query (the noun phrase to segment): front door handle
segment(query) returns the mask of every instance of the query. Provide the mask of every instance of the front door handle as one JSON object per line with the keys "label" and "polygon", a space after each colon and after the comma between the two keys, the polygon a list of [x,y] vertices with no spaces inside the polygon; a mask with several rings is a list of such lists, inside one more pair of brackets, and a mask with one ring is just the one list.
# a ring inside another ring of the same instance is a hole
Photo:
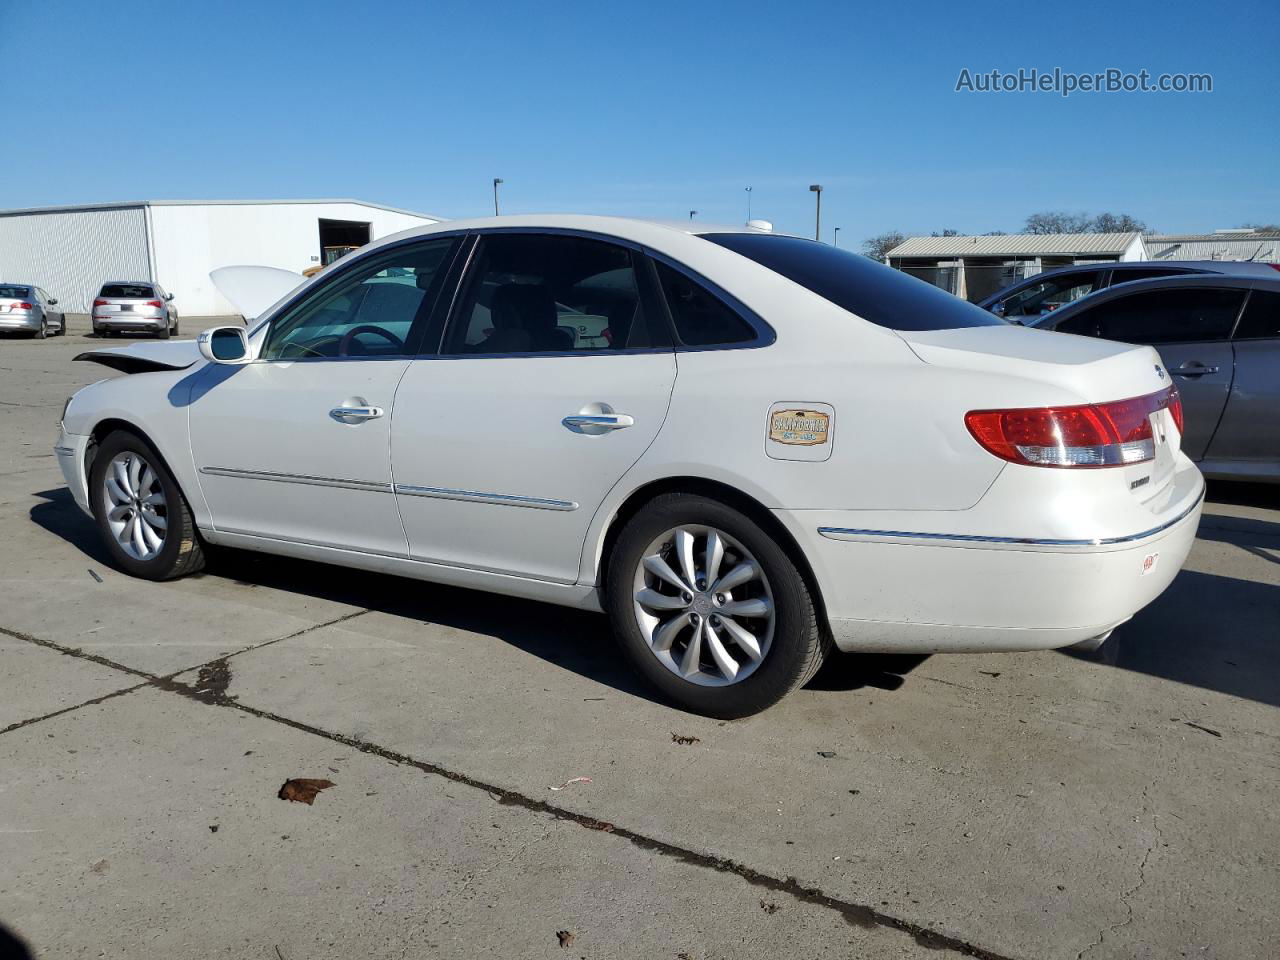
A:
{"label": "front door handle", "polygon": [[331,409],[329,414],[333,419],[345,422],[355,422],[376,419],[382,417],[384,413],[383,408],[372,406],[344,406]]}
{"label": "front door handle", "polygon": [[1182,364],[1180,367],[1170,372],[1181,377],[1196,377],[1218,373],[1219,369],[1218,365],[1206,365],[1197,361],[1191,361]]}
{"label": "front door handle", "polygon": [[626,428],[635,424],[633,416],[622,414],[607,414],[589,415],[579,414],[563,417],[562,424],[569,429],[584,432],[589,430],[602,432]]}

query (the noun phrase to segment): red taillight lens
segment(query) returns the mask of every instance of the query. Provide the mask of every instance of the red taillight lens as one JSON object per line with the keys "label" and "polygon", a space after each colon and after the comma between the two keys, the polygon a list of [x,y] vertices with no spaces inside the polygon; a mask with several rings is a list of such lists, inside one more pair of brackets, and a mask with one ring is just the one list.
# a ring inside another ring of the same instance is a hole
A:
{"label": "red taillight lens", "polygon": [[1175,386],[1171,386],[1168,391],[1169,395],[1168,404],[1168,409],[1178,431],[1179,435],[1184,434],[1184,421],[1183,408],[1180,393]]}
{"label": "red taillight lens", "polygon": [[29,310],[33,309],[33,304],[29,302],[21,302],[13,305],[12,309],[19,310]]}
{"label": "red taillight lens", "polygon": [[151,301],[146,301],[145,305],[151,307],[159,309],[164,304],[159,300],[149,300]]}
{"label": "red taillight lens", "polygon": [[105,305],[109,302],[104,299],[98,298],[93,301],[93,306],[100,306]]}
{"label": "red taillight lens", "polygon": [[1107,403],[1060,407],[973,411],[965,416],[966,426],[981,446],[1002,459],[1019,464],[1056,467],[1108,467],[1143,462],[1155,458],[1155,444],[1150,415],[1167,408],[1181,432],[1181,403],[1175,388],[1171,387],[1154,394]]}

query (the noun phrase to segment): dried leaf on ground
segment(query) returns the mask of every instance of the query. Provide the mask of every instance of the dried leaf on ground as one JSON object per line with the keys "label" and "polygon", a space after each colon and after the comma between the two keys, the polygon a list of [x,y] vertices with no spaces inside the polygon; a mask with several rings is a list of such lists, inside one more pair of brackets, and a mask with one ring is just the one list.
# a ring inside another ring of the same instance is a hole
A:
{"label": "dried leaf on ground", "polygon": [[303,803],[312,805],[317,794],[322,790],[336,786],[332,781],[325,779],[294,778],[286,781],[277,793],[280,799]]}

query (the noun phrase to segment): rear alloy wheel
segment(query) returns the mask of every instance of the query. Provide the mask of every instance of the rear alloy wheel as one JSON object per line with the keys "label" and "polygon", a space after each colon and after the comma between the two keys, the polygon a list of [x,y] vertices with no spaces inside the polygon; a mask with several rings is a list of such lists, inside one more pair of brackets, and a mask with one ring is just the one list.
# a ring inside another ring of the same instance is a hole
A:
{"label": "rear alloy wheel", "polygon": [[47,318],[42,317],[39,329],[32,335],[37,339],[46,339],[48,335],[48,329]]}
{"label": "rear alloy wheel", "polygon": [[160,339],[169,339],[171,335],[171,329],[167,322],[161,330],[157,332],[157,337]]}
{"label": "rear alloy wheel", "polygon": [[650,503],[626,524],[610,557],[607,596],[614,629],[630,659],[651,682],[676,703],[696,712],[727,719],[751,715],[767,708],[809,680],[824,661],[830,643],[820,625],[805,580],[787,554],[751,519],[718,501],[691,495],[665,495]]}
{"label": "rear alloy wheel", "polygon": [[204,565],[203,551],[184,497],[162,460],[146,441],[127,431],[118,431],[109,435],[98,448],[90,473],[90,488],[94,515],[107,548],[118,565],[132,575],[151,580],[166,580],[196,572]]}

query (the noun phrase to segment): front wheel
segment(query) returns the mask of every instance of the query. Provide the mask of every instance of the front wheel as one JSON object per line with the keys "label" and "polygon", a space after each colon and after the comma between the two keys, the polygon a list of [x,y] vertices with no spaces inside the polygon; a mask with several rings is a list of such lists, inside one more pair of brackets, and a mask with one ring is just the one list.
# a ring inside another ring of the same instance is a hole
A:
{"label": "front wheel", "polygon": [[106,547],[117,565],[133,576],[151,580],[168,580],[198,571],[204,564],[204,555],[187,502],[166,466],[150,444],[137,435],[117,430],[106,437],[99,447],[90,470],[90,490],[94,515]]}
{"label": "front wheel", "polygon": [[630,660],[651,683],[681,707],[716,718],[733,719],[759,713],[806,683],[821,666],[830,648],[829,633],[822,628],[806,581],[786,552],[750,518],[723,503],[702,496],[671,494],[654,499],[630,520],[620,534],[609,559],[606,595],[614,632]]}

